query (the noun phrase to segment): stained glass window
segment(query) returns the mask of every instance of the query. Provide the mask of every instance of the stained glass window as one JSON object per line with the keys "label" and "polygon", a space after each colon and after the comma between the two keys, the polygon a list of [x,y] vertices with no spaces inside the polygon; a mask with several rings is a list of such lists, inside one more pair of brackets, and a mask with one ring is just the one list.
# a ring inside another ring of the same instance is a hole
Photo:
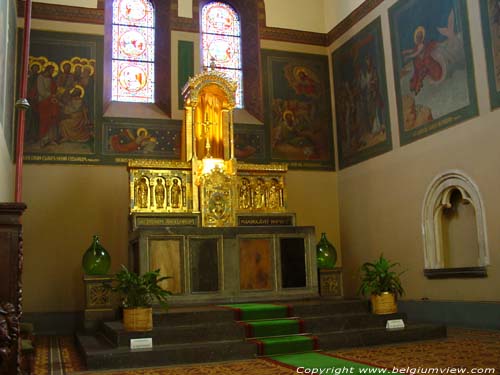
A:
{"label": "stained glass window", "polygon": [[236,93],[236,105],[239,109],[243,107],[243,81],[241,61],[241,42],[240,21],[238,13],[229,5],[221,2],[211,2],[202,7],[201,18],[201,24],[202,36],[201,40],[202,60],[203,67],[207,68],[211,66],[212,60],[215,65],[215,69],[222,71],[230,78],[234,80],[239,84]]}
{"label": "stained glass window", "polygon": [[112,51],[112,100],[127,102],[154,102],[154,82],[155,22],[154,9],[149,0],[113,0]]}

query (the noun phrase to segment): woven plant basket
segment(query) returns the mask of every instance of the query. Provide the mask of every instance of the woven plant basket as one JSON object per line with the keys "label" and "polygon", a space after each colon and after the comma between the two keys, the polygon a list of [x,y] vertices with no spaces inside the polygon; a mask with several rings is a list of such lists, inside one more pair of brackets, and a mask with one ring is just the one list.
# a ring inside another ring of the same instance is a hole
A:
{"label": "woven plant basket", "polygon": [[152,318],[152,308],[150,307],[148,308],[127,308],[123,309],[123,323],[125,331],[151,331],[153,327]]}
{"label": "woven plant basket", "polygon": [[397,306],[395,297],[394,293],[384,292],[380,295],[372,294],[371,296],[372,312],[379,315],[397,313]]}

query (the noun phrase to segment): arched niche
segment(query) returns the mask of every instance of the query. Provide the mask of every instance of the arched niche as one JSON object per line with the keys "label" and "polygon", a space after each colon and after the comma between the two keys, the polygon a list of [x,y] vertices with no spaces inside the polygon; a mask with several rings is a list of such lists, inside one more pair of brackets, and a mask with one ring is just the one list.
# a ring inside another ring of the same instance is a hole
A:
{"label": "arched niche", "polygon": [[[486,267],[489,263],[489,257],[484,206],[479,190],[474,182],[461,171],[453,170],[436,176],[429,186],[425,195],[422,212],[422,232],[424,245],[425,275],[430,278],[463,277],[486,277]],[[477,257],[470,257],[470,264],[458,267],[448,264],[446,251],[454,249],[447,249],[446,235],[443,231],[443,222],[446,222],[449,212],[462,204],[468,206],[469,213],[468,222],[470,226],[469,230],[476,236],[478,246],[472,246],[471,251],[477,252]]]}

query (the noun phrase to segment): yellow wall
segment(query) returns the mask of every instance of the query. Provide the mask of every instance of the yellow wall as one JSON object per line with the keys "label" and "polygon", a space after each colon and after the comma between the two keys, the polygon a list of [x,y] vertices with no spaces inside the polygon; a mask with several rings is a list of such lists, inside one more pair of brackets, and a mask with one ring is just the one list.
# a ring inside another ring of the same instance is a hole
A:
{"label": "yellow wall", "polygon": [[125,167],[98,166],[26,165],[24,169],[25,179],[23,193],[28,208],[23,218],[24,238],[24,294],[23,299],[25,312],[58,311],[74,311],[83,309],[84,302],[83,275],[81,264],[82,255],[91,243],[93,234],[100,235],[102,245],[108,250],[112,259],[112,272],[116,272],[121,264],[127,264],[128,175]]}
{"label": "yellow wall", "polygon": [[5,140],[4,136],[3,129],[0,128],[0,202],[9,202],[13,201],[14,197],[14,167],[10,159],[9,154]]}
{"label": "yellow wall", "polygon": [[[391,260],[400,262],[407,271],[402,278],[408,299],[426,298],[443,300],[500,301],[500,290],[495,286],[500,284],[500,255],[498,248],[500,241],[500,202],[498,198],[500,148],[497,143],[500,138],[500,111],[490,111],[483,43],[479,21],[479,2],[473,0],[467,1],[469,14],[476,82],[480,116],[402,147],[399,143],[393,73],[387,10],[395,1],[385,1],[330,48],[331,51],[346,41],[375,18],[381,15],[385,50],[386,71],[393,139],[393,151],[338,172],[341,233],[345,290],[348,296],[354,296],[358,284],[358,268],[364,262],[373,260],[382,253]],[[484,201],[491,265],[488,269],[488,279],[463,279],[429,280],[423,276],[424,260],[422,233],[422,205],[427,188],[435,176],[451,169],[461,170],[475,182]]]}

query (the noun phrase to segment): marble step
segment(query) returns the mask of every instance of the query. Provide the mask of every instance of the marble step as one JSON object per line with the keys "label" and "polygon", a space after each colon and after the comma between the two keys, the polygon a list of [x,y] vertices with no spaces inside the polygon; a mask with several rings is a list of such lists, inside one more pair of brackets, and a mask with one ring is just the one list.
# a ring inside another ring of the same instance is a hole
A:
{"label": "marble step", "polygon": [[230,320],[223,322],[205,322],[201,320],[196,320],[192,319],[190,324],[173,324],[169,325],[165,323],[158,326],[154,325],[153,331],[149,332],[130,332],[123,329],[122,321],[108,322],[103,323],[103,333],[114,346],[129,346],[131,339],[148,337],[153,338],[153,345],[174,344],[179,344],[193,342],[230,340],[243,340],[245,337],[245,327]]}
{"label": "marble step", "polygon": [[369,313],[369,306],[367,301],[359,300],[343,300],[321,299],[322,300],[299,301],[289,303],[293,306],[293,315],[302,317],[303,318],[311,316],[316,316],[338,314],[361,313]]}
{"label": "marble step", "polygon": [[396,319],[402,319],[406,322],[406,314],[402,313],[389,314],[385,315],[377,315],[365,312],[363,313],[335,314],[329,315],[323,315],[308,317],[302,317],[305,324],[305,329],[310,332],[340,331],[350,329],[375,328],[385,328],[387,320]]}
{"label": "marble step", "polygon": [[341,348],[368,346],[423,340],[434,339],[446,337],[447,332],[445,325],[435,324],[420,324],[408,323],[404,330],[394,330],[390,331],[382,327],[376,328],[350,329],[351,330],[312,332],[318,337],[319,343],[319,347],[323,350],[331,350]]}
{"label": "marble step", "polygon": [[257,352],[256,345],[252,343],[248,343],[241,339],[235,340],[213,341],[191,343],[177,344],[154,345],[152,349],[131,350],[127,347],[113,347],[104,340],[94,336],[77,335],[77,340],[84,357],[88,370],[98,370],[175,365],[193,363],[215,362],[233,360],[238,360],[254,358]]}

